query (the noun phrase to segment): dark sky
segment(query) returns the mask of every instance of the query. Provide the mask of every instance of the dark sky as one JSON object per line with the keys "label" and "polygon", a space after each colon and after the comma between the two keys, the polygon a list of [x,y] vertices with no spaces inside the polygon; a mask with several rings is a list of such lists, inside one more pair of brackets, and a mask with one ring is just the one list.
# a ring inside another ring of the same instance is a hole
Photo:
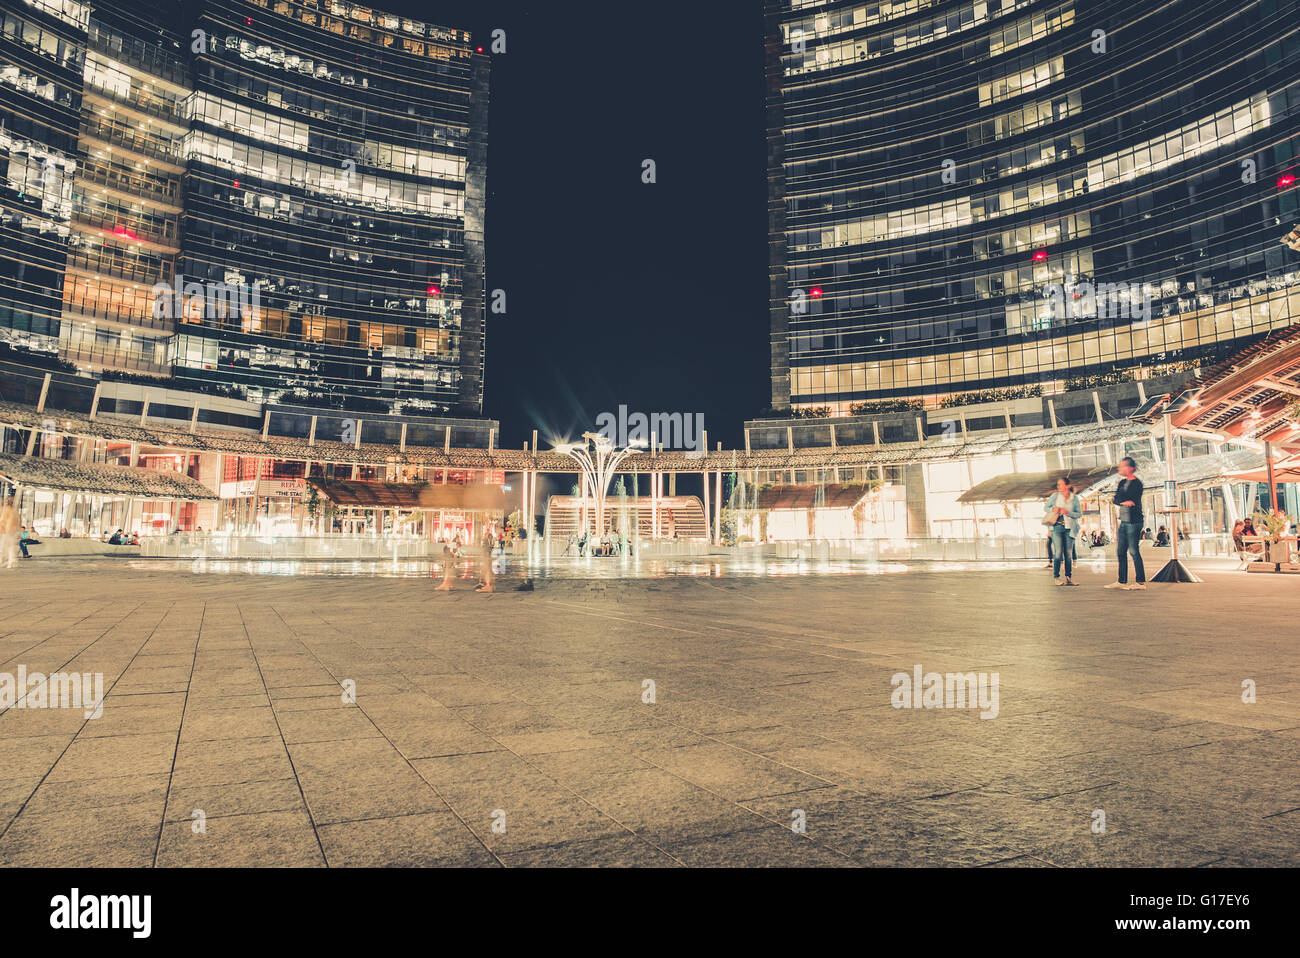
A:
{"label": "dark sky", "polygon": [[[766,201],[761,4],[755,0],[669,0],[644,4],[558,0],[457,0],[429,3],[375,0],[377,7],[472,30],[486,48],[493,28],[506,30],[507,53],[493,57],[488,177],[487,286],[507,291],[508,314],[487,317],[485,414],[501,421],[503,446],[519,447],[537,427],[544,441],[593,428],[597,414],[626,404],[630,411],[703,413],[711,442],[742,443],[741,423],[768,405]],[[642,160],[656,160],[658,184],[641,184]]]}

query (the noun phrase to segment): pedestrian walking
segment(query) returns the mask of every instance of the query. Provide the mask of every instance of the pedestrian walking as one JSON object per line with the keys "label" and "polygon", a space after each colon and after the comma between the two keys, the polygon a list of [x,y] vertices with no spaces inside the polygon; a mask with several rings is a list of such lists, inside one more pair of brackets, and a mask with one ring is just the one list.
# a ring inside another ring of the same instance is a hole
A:
{"label": "pedestrian walking", "polygon": [[453,587],[453,581],[457,552],[452,543],[444,543],[443,554],[443,582],[434,590],[439,591],[451,591]]}
{"label": "pedestrian walking", "polygon": [[474,591],[482,593],[494,593],[495,576],[492,565],[493,550],[495,543],[494,537],[489,531],[484,538],[481,548],[483,566],[480,585]]}
{"label": "pedestrian walking", "polygon": [[[1062,477],[1057,480],[1057,489],[1047,501],[1045,521],[1050,521],[1052,543],[1053,575],[1055,585],[1075,586],[1072,577],[1075,539],[1079,532],[1082,515],[1082,506],[1067,478]],[[1065,578],[1061,578],[1061,567],[1064,563]]]}

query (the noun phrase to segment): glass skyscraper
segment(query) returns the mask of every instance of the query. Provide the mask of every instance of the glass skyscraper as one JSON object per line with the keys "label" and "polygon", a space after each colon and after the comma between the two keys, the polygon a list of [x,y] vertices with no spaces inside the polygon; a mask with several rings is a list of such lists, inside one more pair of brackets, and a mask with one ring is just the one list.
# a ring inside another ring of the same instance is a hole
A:
{"label": "glass skyscraper", "polygon": [[477,416],[483,403],[484,237],[488,60],[464,30],[437,26],[338,0],[115,0],[86,4],[63,0],[22,0],[6,6],[0,50],[0,182],[5,243],[0,255],[0,336],[10,348],[75,365],[233,395],[256,402]]}
{"label": "glass skyscraper", "polygon": [[0,342],[6,351],[31,352],[52,358],[59,350],[63,292],[70,251],[82,245],[74,221],[74,188],[77,171],[83,84],[90,20],[90,7],[70,0],[28,0],[6,4],[0,12]]}
{"label": "glass skyscraper", "polygon": [[1216,356],[1270,329],[1300,320],[1297,254],[1279,243],[1296,221],[1297,152],[1300,142],[1300,8],[1296,0],[1187,0],[1143,5],[1109,0],[880,0],[765,0],[767,47],[772,407],[827,407],[836,415],[876,400],[940,400],[953,394],[1052,384],[1127,367],[1153,368]]}

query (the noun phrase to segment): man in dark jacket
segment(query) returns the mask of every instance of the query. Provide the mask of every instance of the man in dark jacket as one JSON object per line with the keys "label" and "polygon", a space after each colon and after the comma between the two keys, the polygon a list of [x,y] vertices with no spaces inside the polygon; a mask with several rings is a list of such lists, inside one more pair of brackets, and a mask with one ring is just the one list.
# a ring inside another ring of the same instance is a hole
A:
{"label": "man in dark jacket", "polygon": [[[1114,500],[1119,516],[1117,537],[1118,581],[1107,585],[1106,589],[1121,589],[1129,591],[1146,590],[1146,576],[1140,548],[1143,525],[1143,483],[1135,476],[1136,462],[1130,457],[1124,457],[1119,466],[1120,482],[1117,488]],[[1136,579],[1133,584],[1128,584],[1128,560],[1131,554]]]}

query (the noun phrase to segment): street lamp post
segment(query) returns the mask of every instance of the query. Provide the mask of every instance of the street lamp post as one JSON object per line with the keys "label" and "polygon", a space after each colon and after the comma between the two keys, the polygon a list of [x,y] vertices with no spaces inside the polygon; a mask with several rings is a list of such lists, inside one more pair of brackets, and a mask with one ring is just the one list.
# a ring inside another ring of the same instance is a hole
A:
{"label": "street lamp post", "polygon": [[630,455],[638,453],[645,444],[641,441],[634,441],[620,451],[612,441],[600,433],[583,433],[583,441],[579,443],[565,443],[556,446],[556,451],[568,456],[578,464],[595,498],[596,535],[603,535],[606,500],[609,484],[621,463]]}

